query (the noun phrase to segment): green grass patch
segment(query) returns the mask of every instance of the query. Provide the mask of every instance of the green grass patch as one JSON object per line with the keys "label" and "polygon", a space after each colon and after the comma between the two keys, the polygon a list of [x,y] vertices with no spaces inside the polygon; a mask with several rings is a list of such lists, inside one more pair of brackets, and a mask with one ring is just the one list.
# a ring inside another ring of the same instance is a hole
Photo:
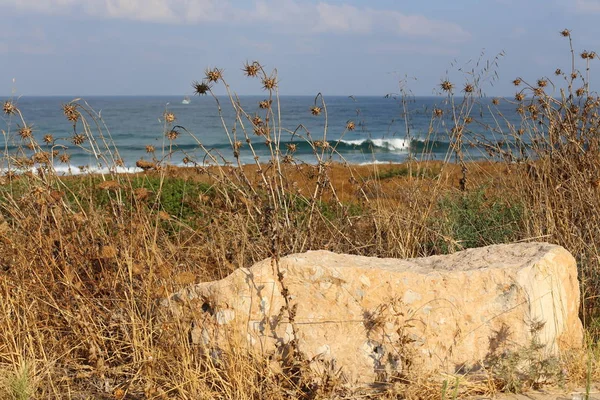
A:
{"label": "green grass patch", "polygon": [[375,179],[382,180],[390,179],[398,177],[406,177],[434,179],[439,176],[439,170],[435,170],[431,168],[411,168],[404,166],[394,167],[380,171],[378,171],[371,175],[371,179]]}
{"label": "green grass patch", "polygon": [[438,218],[432,222],[433,227],[444,237],[434,245],[437,253],[447,253],[458,250],[485,246],[495,244],[512,242],[521,238],[522,232],[522,223],[524,216],[524,206],[518,201],[513,201],[495,196],[488,196],[483,188],[470,192],[447,195],[438,204]]}
{"label": "green grass patch", "polygon": [[[145,176],[121,177],[118,181],[118,188],[113,190],[105,190],[100,186],[104,181],[100,175],[89,175],[77,177],[70,177],[61,180],[62,184],[53,188],[65,192],[64,200],[75,209],[80,207],[87,212],[94,210],[105,210],[118,202],[124,210],[132,211],[134,206],[134,190],[144,188],[151,192],[146,203],[149,207],[161,210],[184,221],[191,221],[201,216],[201,197],[206,196],[212,196],[214,192],[210,184],[194,182],[186,179],[171,177],[165,177],[162,181],[160,176]],[[5,202],[8,197],[19,199],[31,192],[35,188],[41,186],[39,182],[33,182],[24,176],[0,187],[0,202]]]}

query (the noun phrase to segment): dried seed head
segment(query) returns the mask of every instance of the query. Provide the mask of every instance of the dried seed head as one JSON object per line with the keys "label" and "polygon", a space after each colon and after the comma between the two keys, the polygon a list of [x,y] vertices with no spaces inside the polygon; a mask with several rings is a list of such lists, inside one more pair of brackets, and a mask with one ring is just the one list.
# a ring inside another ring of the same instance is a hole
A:
{"label": "dried seed head", "polygon": [[222,79],[222,70],[221,70],[217,68],[212,68],[214,69],[207,69],[205,73],[206,75],[206,80],[209,82],[216,82],[221,79]]}
{"label": "dried seed head", "polygon": [[576,79],[578,76],[576,72],[572,72],[570,76],[572,80],[573,79]]}
{"label": "dried seed head", "polygon": [[26,145],[27,149],[32,150],[32,151],[35,150],[37,143],[36,144],[34,140],[29,141]]}
{"label": "dried seed head", "polygon": [[581,96],[585,94],[585,88],[583,87],[581,87],[576,90],[576,94],[577,96]]}
{"label": "dried seed head", "polygon": [[53,143],[54,142],[54,138],[53,135],[49,134],[45,134],[43,138],[44,143],[49,144]]}
{"label": "dried seed head", "polygon": [[146,145],[145,149],[146,151],[146,153],[154,153],[156,149],[155,150],[155,146],[151,145]]}
{"label": "dried seed head", "polygon": [[9,100],[8,100],[4,102],[3,107],[3,112],[8,115],[15,114],[17,110],[17,108],[13,102]]}
{"label": "dried seed head", "polygon": [[346,125],[346,129],[350,131],[356,130],[355,129],[355,122],[353,121],[348,121]]}
{"label": "dried seed head", "polygon": [[256,115],[252,118],[252,122],[255,126],[259,126],[263,125],[263,121],[261,117],[257,115]]}
{"label": "dried seed head", "polygon": [[77,105],[73,103],[71,103],[63,105],[63,112],[67,119],[68,120],[72,122],[77,122],[80,116],[80,115],[77,110]]}
{"label": "dried seed head", "polygon": [[285,164],[291,164],[293,161],[293,156],[289,155],[285,155],[282,160],[282,163]]}
{"label": "dried seed head", "polygon": [[588,59],[589,55],[589,53],[588,52],[584,50],[580,55],[582,59]]}
{"label": "dried seed head", "polygon": [[542,88],[547,86],[548,83],[547,80],[543,79],[539,79],[537,82],[538,87]]}
{"label": "dried seed head", "polygon": [[235,158],[239,157],[240,153],[240,151],[239,151],[242,146],[242,142],[240,141],[234,141],[232,146],[233,148],[233,153]]}
{"label": "dried seed head", "polygon": [[194,89],[194,93],[197,95],[206,95],[211,89],[210,85],[209,85],[203,81],[201,82],[195,81],[191,84]]}
{"label": "dried seed head", "polygon": [[18,131],[18,133],[21,137],[23,139],[31,138],[33,133],[32,127],[28,125],[23,125],[25,126],[20,127]]}
{"label": "dried seed head", "polygon": [[68,164],[70,161],[70,155],[66,153],[62,153],[61,155],[60,153],[59,159],[61,163]]}
{"label": "dried seed head", "polygon": [[521,92],[517,93],[516,92],[515,99],[515,100],[519,101],[523,101],[525,98],[525,94]]}
{"label": "dried seed head", "polygon": [[267,129],[266,127],[261,125],[262,126],[255,126],[253,132],[254,130],[254,134],[258,136],[265,136],[267,133]]}
{"label": "dried seed head", "polygon": [[277,86],[277,82],[275,78],[275,77],[270,76],[272,77],[264,77],[262,80],[263,88],[266,90],[272,90],[276,88]]}
{"label": "dried seed head", "polygon": [[574,105],[571,105],[569,109],[571,113],[576,114],[580,113],[579,112],[579,108],[578,106],[573,104]]}
{"label": "dried seed head", "polygon": [[454,86],[450,81],[446,80],[444,80],[440,85],[441,89],[446,92],[451,92]]}
{"label": "dried seed head", "polygon": [[315,105],[310,108],[311,112],[312,115],[316,116],[320,115],[322,110],[321,107],[319,107]]}
{"label": "dried seed head", "polygon": [[156,169],[157,167],[156,163],[154,162],[148,161],[141,159],[140,159],[136,161],[136,166],[144,171],[146,171],[152,169]]}
{"label": "dried seed head", "polygon": [[48,164],[50,161],[50,153],[49,153],[45,151],[40,151],[31,156],[31,159],[35,162],[39,164]]}
{"label": "dried seed head", "polygon": [[559,68],[558,67],[555,71],[555,75],[557,75],[557,76],[562,74],[562,70]]}
{"label": "dried seed head", "polygon": [[451,133],[454,135],[461,134],[463,132],[464,128],[464,126],[462,125],[458,125],[451,128]]}
{"label": "dried seed head", "polygon": [[443,110],[439,108],[434,108],[433,111],[433,115],[436,117],[442,117],[443,115]]}
{"label": "dried seed head", "polygon": [[472,93],[474,90],[474,86],[472,84],[468,83],[464,85],[463,91],[466,93]]}
{"label": "dried seed head", "polygon": [[97,189],[109,191],[116,191],[122,188],[120,184],[116,181],[112,180],[108,180],[100,183],[96,186]]}
{"label": "dried seed head", "polygon": [[168,131],[165,136],[166,136],[168,140],[172,141],[176,139],[179,135],[179,133],[177,130],[173,129],[172,129]]}
{"label": "dried seed head", "polygon": [[289,143],[286,145],[288,153],[295,153],[297,149],[297,145],[294,143]]}
{"label": "dried seed head", "polygon": [[174,113],[172,112],[165,112],[164,117],[166,122],[168,123],[172,123],[174,122],[176,118]]}
{"label": "dried seed head", "polygon": [[522,81],[522,79],[521,78],[518,78],[514,79],[512,83],[513,83],[514,86],[518,86],[521,85]]}
{"label": "dried seed head", "polygon": [[116,158],[114,162],[117,167],[122,167],[124,166],[124,162],[122,158]]}
{"label": "dried seed head", "polygon": [[329,142],[325,141],[318,140],[314,142],[314,146],[317,148],[321,148],[325,149],[330,147],[330,146]]}
{"label": "dried seed head", "polygon": [[570,30],[566,29],[565,29],[559,33],[564,37],[569,37],[571,32]]}
{"label": "dried seed head", "polygon": [[26,157],[17,157],[14,161],[16,167],[20,169],[31,168],[34,164],[33,160],[30,159]]}
{"label": "dried seed head", "polygon": [[191,162],[190,158],[186,156],[186,157],[183,158],[182,161],[184,165],[186,165],[190,163],[191,163]]}
{"label": "dried seed head", "polygon": [[533,92],[535,96],[541,96],[545,93],[544,92],[543,88],[539,87],[533,89]]}
{"label": "dried seed head", "polygon": [[260,64],[256,61],[255,61],[251,63],[246,62],[244,66],[243,70],[246,76],[251,77],[255,77],[257,76],[259,71],[260,71]]}
{"label": "dried seed head", "polygon": [[465,124],[469,124],[473,122],[473,118],[470,116],[468,116],[464,118],[464,120]]}
{"label": "dried seed head", "polygon": [[492,104],[495,105],[499,105],[500,102],[498,98],[493,98],[492,100]]}
{"label": "dried seed head", "polygon": [[86,140],[86,136],[82,134],[75,134],[71,139],[72,143],[76,145],[82,145]]}
{"label": "dried seed head", "polygon": [[263,109],[267,109],[270,108],[271,104],[272,104],[272,100],[264,100],[259,102],[259,108]]}

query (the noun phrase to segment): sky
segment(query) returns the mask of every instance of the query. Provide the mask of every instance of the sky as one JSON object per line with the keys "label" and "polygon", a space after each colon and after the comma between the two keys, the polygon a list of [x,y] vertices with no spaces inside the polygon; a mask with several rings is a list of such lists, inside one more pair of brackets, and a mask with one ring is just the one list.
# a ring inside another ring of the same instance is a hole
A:
{"label": "sky", "polygon": [[[532,82],[544,76],[552,77],[556,68],[569,69],[571,61],[568,41],[558,33],[564,29],[571,30],[575,51],[600,51],[600,0],[325,0],[0,0],[0,95],[181,95],[192,94],[192,82],[203,78],[207,67],[219,67],[232,90],[241,95],[262,93],[260,82],[244,76],[241,69],[246,61],[259,61],[269,71],[276,69],[280,95],[384,95],[405,90],[415,95],[435,95],[441,81],[448,77],[458,88],[474,76],[479,77],[481,89],[490,96],[515,94],[511,82],[517,76]],[[578,56],[577,66],[585,68]],[[224,92],[222,85],[214,91]]]}

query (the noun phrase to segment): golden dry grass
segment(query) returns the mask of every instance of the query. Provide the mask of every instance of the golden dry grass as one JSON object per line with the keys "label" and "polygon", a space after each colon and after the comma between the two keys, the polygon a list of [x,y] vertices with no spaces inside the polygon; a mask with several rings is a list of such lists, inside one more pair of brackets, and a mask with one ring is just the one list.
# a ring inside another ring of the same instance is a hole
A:
{"label": "golden dry grass", "polygon": [[[19,122],[5,133],[21,143],[16,153],[1,155],[5,168],[0,185],[0,397],[22,399],[28,398],[109,399],[177,398],[186,399],[449,398],[494,393],[516,383],[503,376],[456,377],[413,374],[374,388],[348,388],[333,375],[317,380],[299,362],[291,368],[257,357],[235,342],[216,361],[189,341],[190,321],[166,322],[157,301],[190,283],[223,278],[234,270],[266,258],[315,249],[382,257],[419,257],[504,241],[533,240],[562,244],[578,259],[583,292],[581,313],[591,338],[589,348],[582,355],[564,355],[554,378],[577,385],[600,378],[595,340],[599,333],[600,226],[598,137],[600,99],[589,91],[584,76],[574,71],[558,72],[568,85],[558,98],[546,93],[549,79],[545,78],[530,86],[519,77],[514,106],[523,117],[521,127],[505,126],[504,139],[516,145],[511,148],[486,142],[470,134],[468,126],[477,117],[471,113],[479,95],[477,74],[470,76],[462,98],[454,97],[452,81],[442,81],[446,109],[432,109],[432,129],[444,113],[453,112],[452,125],[442,127],[449,138],[456,163],[427,161],[385,165],[350,166],[332,162],[334,152],[324,131],[320,138],[303,136],[314,150],[315,162],[294,164],[294,148],[281,149],[277,133],[279,129],[277,75],[255,62],[244,66],[246,76],[257,79],[267,95],[260,103],[261,117],[246,112],[228,86],[228,100],[236,111],[237,132],[234,136],[223,119],[224,134],[230,141],[233,166],[227,166],[198,142],[213,166],[188,161],[189,168],[171,168],[167,160],[137,161],[144,173],[133,175],[106,174],[63,177],[55,173],[50,158],[69,163],[69,154],[58,146],[48,153],[37,143],[15,102],[5,101],[2,112]],[[62,108],[68,123],[73,124],[72,144],[93,152],[104,165],[114,167],[124,164],[107,130],[85,102],[73,102]],[[268,146],[271,156],[268,163],[242,164],[238,153],[243,139],[252,152],[255,145]],[[175,151],[178,137],[191,132],[175,125],[176,115],[166,112],[164,130],[169,154]],[[197,94],[212,94],[212,86],[225,83],[223,69],[207,69],[205,80],[193,83]],[[469,162],[464,148],[478,145],[490,154],[490,161]],[[327,116],[325,100],[319,94],[310,112]],[[536,376],[525,376],[519,384],[534,385]],[[529,155],[519,151],[526,136]],[[45,144],[57,139],[44,136]]]}
{"label": "golden dry grass", "polygon": [[[216,172],[169,168],[136,176],[122,175],[106,181],[92,176],[60,178],[48,183],[38,176],[22,175],[4,184],[0,246],[2,307],[0,314],[0,362],[9,377],[23,364],[32,365],[30,372],[37,398],[220,398],[229,399],[272,398],[441,398],[443,379],[438,376],[411,376],[400,382],[391,382],[375,391],[348,387],[335,380],[316,386],[307,370],[298,377],[288,376],[271,363],[247,353],[242,347],[232,346],[224,362],[215,364],[190,343],[188,323],[164,324],[156,301],[190,283],[224,277],[235,269],[273,255],[272,228],[264,216],[271,204],[263,198],[237,192],[218,175],[235,176],[235,171],[223,169]],[[295,230],[288,230],[279,244],[280,255],[319,248],[376,256],[413,257],[431,254],[435,249],[432,243],[457,241],[439,232],[434,221],[444,216],[438,205],[445,196],[463,195],[456,189],[461,172],[455,164],[413,163],[410,168],[433,173],[406,175],[407,165],[395,165],[350,167],[333,164],[326,170],[331,184],[312,211],[309,202],[287,203]],[[194,217],[166,213],[158,192],[134,185],[135,179],[163,181],[163,191],[174,182],[185,182],[182,191],[202,185],[210,190],[185,201],[193,205]],[[489,197],[509,198],[511,177],[520,173],[516,168],[508,176],[505,164],[481,162],[470,165],[473,185],[481,185]],[[289,166],[284,170],[286,181],[299,182],[293,189],[312,193],[316,179],[306,167],[299,170]],[[459,394],[489,393],[498,389],[494,381],[471,381],[461,377]],[[253,167],[246,167],[249,180],[260,178]],[[75,188],[80,192],[76,200],[67,194]]]}

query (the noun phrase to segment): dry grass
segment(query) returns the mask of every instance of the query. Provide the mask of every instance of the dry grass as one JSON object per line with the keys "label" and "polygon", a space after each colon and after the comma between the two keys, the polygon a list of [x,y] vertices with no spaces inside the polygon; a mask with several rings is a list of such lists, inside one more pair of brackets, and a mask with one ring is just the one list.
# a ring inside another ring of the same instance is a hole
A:
{"label": "dry grass", "polygon": [[[502,131],[509,146],[488,143],[468,129],[481,94],[478,88],[488,71],[472,74],[460,97],[454,97],[455,86],[449,79],[440,83],[446,99],[432,113],[431,135],[438,128],[450,136],[455,163],[412,160],[403,165],[350,166],[332,161],[336,151],[325,131],[316,136],[299,128],[294,135],[312,146],[316,160],[310,164],[296,162],[293,148],[282,148],[277,72],[266,72],[258,62],[245,64],[245,74],[258,80],[266,95],[259,105],[261,116],[246,112],[233,92],[228,91],[237,129],[231,132],[223,116],[223,130],[231,145],[232,165],[224,166],[222,156],[204,148],[211,167],[184,154],[188,168],[169,167],[169,158],[176,153],[178,135],[193,134],[177,124],[177,116],[167,111],[163,117],[168,159],[137,162],[146,172],[135,175],[104,174],[63,177],[55,172],[52,161],[69,162],[68,151],[50,136],[37,143],[16,102],[7,101],[2,108],[8,122],[4,140],[17,145],[17,152],[3,152],[0,212],[0,397],[19,399],[33,398],[112,399],[172,398],[271,399],[298,398],[445,398],[495,392],[503,386],[492,376],[474,378],[413,375],[377,388],[348,388],[334,375],[314,378],[298,360],[287,366],[257,357],[236,342],[217,360],[191,344],[187,322],[164,323],[157,300],[193,282],[223,278],[235,269],[264,259],[317,248],[370,256],[418,257],[501,241],[542,240],[565,245],[579,260],[584,302],[582,315],[592,337],[597,336],[600,285],[599,220],[598,98],[589,93],[586,77],[575,70],[557,75],[566,83],[558,98],[547,89],[560,86],[546,77],[518,92],[515,102],[523,117],[521,126],[488,127]],[[98,162],[114,171],[123,163],[106,127],[86,102],[75,101],[64,106],[64,115],[73,128],[71,143],[96,156]],[[586,351],[589,363],[576,356],[563,359],[564,381],[582,382],[600,377],[596,348]],[[212,85],[226,85],[222,69],[208,69],[204,81],[194,83],[197,94],[212,94]],[[238,153],[243,141],[252,152],[255,146],[268,146],[271,157],[243,166]],[[490,153],[490,161],[469,162],[464,149],[472,143]],[[327,118],[327,104],[320,94],[309,112]],[[451,112],[451,126],[435,121]],[[473,224],[473,215],[483,219],[485,226]],[[597,57],[586,54],[586,64]],[[356,126],[348,122],[346,132]]]}

